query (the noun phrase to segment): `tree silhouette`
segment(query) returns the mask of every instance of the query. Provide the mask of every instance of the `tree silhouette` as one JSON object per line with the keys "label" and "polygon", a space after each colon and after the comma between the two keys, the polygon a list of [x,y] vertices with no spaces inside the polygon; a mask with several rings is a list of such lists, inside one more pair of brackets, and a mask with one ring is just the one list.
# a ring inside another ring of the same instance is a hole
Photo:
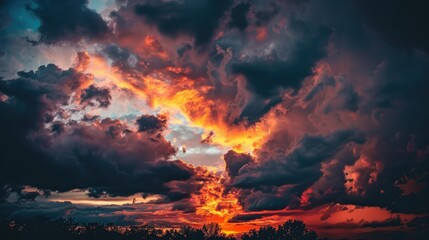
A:
{"label": "tree silhouette", "polygon": [[223,236],[221,231],[223,231],[218,223],[210,223],[208,224],[203,225],[202,230],[204,234],[204,237],[207,239],[213,240],[218,239]]}
{"label": "tree silhouette", "polygon": [[257,240],[261,239],[268,240],[316,240],[318,239],[317,235],[314,231],[307,229],[306,225],[302,221],[294,220],[289,220],[280,226],[276,229],[271,226],[266,226],[262,227],[258,230],[253,229],[246,233],[242,235],[241,240]]}
{"label": "tree silhouette", "polygon": [[189,226],[183,226],[178,230],[172,230],[165,232],[164,239],[184,240],[197,240],[204,239],[204,234],[202,230],[201,229],[197,229]]}
{"label": "tree silhouette", "polygon": [[[50,220],[43,218],[38,218],[31,221],[19,222],[0,222],[0,239],[27,240],[27,239],[38,240],[56,239],[63,240],[95,240],[99,239],[106,240],[234,240],[237,238],[230,236],[226,236],[218,223],[211,223],[203,225],[201,229],[188,226],[183,226],[177,229],[167,230],[151,227],[147,225],[123,227],[119,227],[112,224],[106,225],[98,222],[83,224],[78,224],[72,219],[66,219]],[[242,235],[241,240],[316,240],[317,236],[314,231],[307,229],[306,225],[301,221],[289,220],[276,228],[269,226],[264,226],[257,230],[254,229]]]}
{"label": "tree silhouette", "polygon": [[288,221],[278,227],[278,231],[279,237],[283,239],[300,240],[310,240],[317,239],[317,235],[314,231],[307,229],[306,225],[302,221],[294,220],[288,220]]}

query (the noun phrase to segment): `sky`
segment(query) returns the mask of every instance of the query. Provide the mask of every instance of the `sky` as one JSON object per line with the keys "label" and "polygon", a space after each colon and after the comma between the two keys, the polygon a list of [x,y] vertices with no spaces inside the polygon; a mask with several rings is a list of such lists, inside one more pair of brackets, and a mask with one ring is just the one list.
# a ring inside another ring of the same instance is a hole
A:
{"label": "sky", "polygon": [[217,222],[227,234],[236,234],[266,225],[278,225],[290,219],[302,220],[320,236],[331,238],[403,239],[429,225],[429,93],[429,4],[425,1],[371,0],[97,0],[0,0],[0,219],[13,221],[42,216],[50,218],[71,217],[80,222],[99,221],[123,226],[141,224],[162,228],[172,228],[184,225],[199,227],[204,223]]}

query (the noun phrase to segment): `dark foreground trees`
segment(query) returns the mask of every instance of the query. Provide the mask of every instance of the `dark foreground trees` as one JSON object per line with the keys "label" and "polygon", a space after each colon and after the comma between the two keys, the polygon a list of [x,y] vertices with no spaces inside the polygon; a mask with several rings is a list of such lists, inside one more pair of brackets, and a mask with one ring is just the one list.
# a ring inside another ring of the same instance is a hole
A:
{"label": "dark foreground trees", "polygon": [[251,230],[247,233],[243,234],[241,240],[255,240],[259,239],[270,240],[316,240],[318,239],[317,235],[314,231],[307,229],[306,225],[301,221],[294,220],[290,220],[281,225],[279,225],[276,229],[271,226],[266,226],[262,227],[258,230]]}
{"label": "dark foreground trees", "polygon": [[61,219],[52,221],[44,219],[37,219],[32,221],[22,222],[0,222],[0,239],[10,240],[25,240],[30,239],[39,240],[48,240],[52,239],[65,240],[163,240],[233,240],[237,239],[248,240],[312,240],[316,240],[317,236],[315,232],[307,229],[303,222],[291,220],[275,228],[270,226],[262,227],[258,230],[252,230],[244,234],[240,237],[227,236],[223,234],[220,225],[216,223],[205,224],[201,229],[188,226],[183,226],[179,229],[167,230],[163,230],[145,225],[141,226],[121,227],[115,226],[111,224],[106,225],[98,223],[79,224],[70,219]]}

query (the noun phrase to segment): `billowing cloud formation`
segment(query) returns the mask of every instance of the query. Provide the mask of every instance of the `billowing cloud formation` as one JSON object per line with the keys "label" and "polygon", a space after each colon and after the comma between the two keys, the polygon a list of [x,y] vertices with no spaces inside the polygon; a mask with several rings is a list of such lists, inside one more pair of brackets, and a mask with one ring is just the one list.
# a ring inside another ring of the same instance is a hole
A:
{"label": "billowing cloud formation", "polygon": [[200,45],[207,44],[213,36],[215,31],[219,25],[219,21],[232,2],[231,0],[219,0],[221,1],[211,0],[196,1],[194,0],[187,0],[182,2],[178,1],[161,2],[157,1],[148,1],[135,7],[136,14],[141,16],[150,24],[156,25],[160,32],[170,37],[176,37],[180,34],[188,35],[195,38],[195,45],[199,46]]}
{"label": "billowing cloud formation", "polygon": [[81,94],[81,99],[80,104],[85,105],[93,106],[95,105],[93,101],[94,100],[97,102],[99,107],[108,107],[110,104],[111,98],[112,98],[110,94],[109,89],[105,88],[99,88],[91,84],[88,88],[83,90]]}
{"label": "billowing cloud formation", "polygon": [[28,8],[36,17],[40,19],[41,24],[38,30],[40,34],[40,42],[51,44],[63,42],[76,42],[82,39],[86,39],[92,41],[98,41],[102,40],[108,36],[110,32],[109,28],[106,22],[102,19],[100,15],[87,7],[88,1],[86,0],[80,0],[76,1],[72,0],[62,1],[61,2],[49,0],[35,0],[34,2],[36,6],[29,5]]}
{"label": "billowing cloud formation", "polygon": [[231,20],[229,24],[229,26],[234,28],[235,27],[242,31],[246,29],[248,25],[247,18],[247,14],[250,8],[250,4],[242,2],[241,2],[234,7],[231,12]]}
{"label": "billowing cloud formation", "polygon": [[141,132],[147,131],[150,132],[163,131],[166,127],[167,120],[165,116],[164,116],[143,115],[138,118],[137,117],[136,123],[138,126],[138,131]]}
{"label": "billowing cloud formation", "polygon": [[226,164],[226,170],[229,176],[232,178],[238,175],[241,168],[252,161],[252,157],[248,154],[243,154],[237,153],[231,150],[224,155],[224,159]]}
{"label": "billowing cloud formation", "polygon": [[[181,161],[167,161],[177,150],[158,132],[155,136],[152,131],[145,131],[141,129],[154,129],[152,122],[138,120],[139,132],[131,131],[125,122],[107,118],[100,121],[85,114],[83,123],[68,118],[61,112],[73,101],[71,95],[83,88],[79,103],[89,101],[94,97],[101,107],[107,107],[110,100],[108,89],[99,89],[90,84],[89,88],[84,88],[93,81],[92,75],[81,73],[72,68],[68,70],[62,70],[51,64],[46,66],[42,66],[36,71],[18,73],[19,78],[1,82],[0,91],[7,99],[0,102],[2,116],[1,127],[2,172],[1,185],[26,185],[63,192],[75,189],[90,189],[90,196],[95,197],[105,194],[112,196],[128,196],[138,193],[162,194],[177,200],[177,191],[186,191],[167,184],[173,181],[186,181],[196,174],[193,168]],[[146,115],[149,119],[157,117]],[[180,196],[187,196],[185,192]],[[160,126],[159,131],[164,130]]]}
{"label": "billowing cloud formation", "polygon": [[[17,77],[0,81],[0,137],[1,143],[0,198],[7,202],[12,200],[31,205],[54,198],[47,193],[65,194],[74,189],[81,189],[94,199],[124,198],[140,194],[146,202],[128,209],[104,210],[124,223],[140,223],[149,218],[161,226],[178,226],[176,213],[184,214],[182,221],[196,226],[209,219],[220,223],[232,233],[269,223],[277,224],[291,217],[301,218],[328,236],[362,237],[376,239],[399,232],[399,237],[422,228],[427,223],[429,194],[429,114],[427,110],[429,79],[426,3],[422,1],[327,1],[197,0],[171,1],[131,0],[116,2],[92,11],[86,1],[37,1],[23,10],[40,20],[40,25],[32,27],[32,33],[40,34],[39,44],[18,43],[39,55],[52,56],[43,46],[72,47],[78,56],[73,68],[62,70],[65,60],[56,56],[59,63],[42,66],[35,71],[20,71]],[[0,26],[9,35],[14,5],[7,2],[2,19],[9,20]],[[5,56],[11,56],[14,38],[7,37]],[[16,207],[7,207],[6,216],[14,216]],[[75,210],[81,217],[85,211]],[[155,220],[150,209],[158,214]],[[21,69],[30,69],[23,63]]]}
{"label": "billowing cloud formation", "polygon": [[[289,151],[285,150],[285,145],[281,145],[273,144],[269,142],[262,146],[259,162],[255,164],[254,161],[248,160],[246,164],[240,158],[246,157],[235,154],[236,155],[231,157],[229,152],[225,157],[226,164],[231,181],[231,186],[244,190],[240,192],[242,204],[249,210],[282,209],[291,204],[292,206],[296,205],[303,191],[321,177],[320,166],[321,162],[331,159],[346,144],[351,142],[362,144],[365,140],[361,132],[350,130],[341,130],[326,136],[304,136],[299,142],[297,147]],[[238,173],[230,170],[237,168],[234,164],[240,163],[245,166],[240,167]],[[262,190],[266,187],[269,187],[267,191]],[[245,189],[255,189],[250,191]],[[302,176],[308,176],[303,179]],[[288,133],[281,133],[285,135]]]}

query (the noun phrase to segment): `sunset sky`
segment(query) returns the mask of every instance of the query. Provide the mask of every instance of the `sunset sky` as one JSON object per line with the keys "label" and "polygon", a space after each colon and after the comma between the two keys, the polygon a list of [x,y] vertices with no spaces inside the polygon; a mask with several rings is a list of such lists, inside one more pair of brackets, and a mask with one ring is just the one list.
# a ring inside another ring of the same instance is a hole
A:
{"label": "sunset sky", "polygon": [[390,239],[393,235],[400,238],[429,225],[429,5],[426,1],[376,0],[34,0],[0,0],[0,219],[13,221],[43,216],[50,218],[70,217],[82,223],[95,221],[123,226],[141,224],[162,228],[173,228],[185,225],[200,227],[203,223],[218,222],[226,234],[236,234],[265,225],[277,225],[289,219],[302,220],[320,236],[331,238]]}

